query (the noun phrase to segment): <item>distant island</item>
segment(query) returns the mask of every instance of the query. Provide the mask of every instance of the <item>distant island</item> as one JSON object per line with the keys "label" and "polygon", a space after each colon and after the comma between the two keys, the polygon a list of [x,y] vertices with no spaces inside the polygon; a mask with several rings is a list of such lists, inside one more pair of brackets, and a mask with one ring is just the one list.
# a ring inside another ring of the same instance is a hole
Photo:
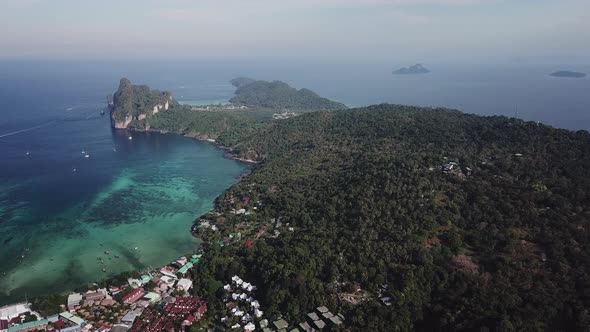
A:
{"label": "distant island", "polygon": [[392,72],[395,75],[404,75],[419,74],[423,74],[431,72],[421,64],[415,64],[415,65],[408,67],[401,68]]}
{"label": "distant island", "polygon": [[570,71],[558,71],[553,73],[549,75],[555,77],[570,78],[582,78],[586,77],[586,73]]}

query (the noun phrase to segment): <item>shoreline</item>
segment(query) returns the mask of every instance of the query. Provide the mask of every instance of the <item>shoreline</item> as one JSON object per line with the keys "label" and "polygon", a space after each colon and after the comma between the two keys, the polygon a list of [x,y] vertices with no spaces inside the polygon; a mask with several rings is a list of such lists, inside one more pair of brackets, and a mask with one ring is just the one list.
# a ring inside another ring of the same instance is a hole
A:
{"label": "shoreline", "polygon": [[232,148],[220,144],[214,139],[212,139],[205,135],[187,134],[180,133],[172,131],[153,129],[142,129],[128,128],[124,129],[112,128],[114,130],[122,131],[126,130],[131,132],[142,133],[170,134],[176,135],[184,137],[193,139],[197,141],[211,143],[216,147],[226,152],[224,156],[226,158],[242,162],[248,164],[255,165],[259,163],[259,161],[249,159],[241,158],[234,154]]}
{"label": "shoreline", "polygon": [[[133,128],[117,128],[111,127],[111,130],[118,132],[142,133],[169,134],[177,135],[183,137],[190,138],[196,141],[210,143],[219,149],[225,151],[224,158],[234,160],[249,165],[257,165],[257,161],[241,158],[232,153],[232,149],[217,143],[215,140],[202,137],[197,135],[183,134],[171,131],[150,129],[146,130],[140,130]],[[155,270],[147,269],[133,269],[122,272],[116,275],[105,278],[99,278],[93,281],[59,292],[54,292],[38,296],[40,298],[55,295],[67,295],[78,290],[91,289],[98,284],[105,284],[123,274],[131,273],[144,274]],[[208,210],[201,214],[194,216],[188,229],[192,238],[200,240],[199,247],[194,249],[191,253],[204,253],[206,248],[204,240],[196,235],[192,230],[197,221],[201,217],[215,210],[215,202],[221,195],[221,194],[213,198],[213,208]],[[247,167],[237,178],[237,181],[229,187],[224,189],[222,193],[232,186],[241,182],[251,173],[251,168]],[[10,306],[16,303],[12,302],[7,302],[1,306]],[[171,259],[175,259],[173,256]]]}

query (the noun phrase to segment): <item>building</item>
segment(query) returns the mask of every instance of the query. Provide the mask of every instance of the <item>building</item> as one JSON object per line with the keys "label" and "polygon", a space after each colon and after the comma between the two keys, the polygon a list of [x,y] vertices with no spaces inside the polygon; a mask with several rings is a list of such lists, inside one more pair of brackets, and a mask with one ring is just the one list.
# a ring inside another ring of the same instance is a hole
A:
{"label": "building", "polygon": [[122,325],[116,325],[112,327],[109,332],[127,332],[129,329],[129,327]]}
{"label": "building", "polygon": [[182,275],[185,275],[188,271],[189,269],[193,267],[193,263],[189,262],[188,262],[180,268],[180,269],[176,272]]}
{"label": "building", "polygon": [[179,280],[176,286],[179,289],[181,289],[187,292],[192,288],[193,284],[191,280],[183,278]]}
{"label": "building", "polygon": [[273,323],[277,330],[283,330],[287,328],[288,326],[288,321],[287,323],[284,319],[280,319],[274,322]]}
{"label": "building", "polygon": [[138,289],[135,289],[129,293],[122,297],[123,302],[127,304],[132,304],[136,302],[140,299],[145,295],[145,291],[141,288],[136,288]]}
{"label": "building", "polygon": [[130,311],[121,319],[121,323],[128,325],[132,325],[136,318],[140,316],[142,316],[141,315],[143,311],[141,308],[137,308],[137,309]]}
{"label": "building", "polygon": [[306,322],[304,322],[299,324],[300,329],[305,332],[311,332],[313,330],[311,326]]}
{"label": "building", "polygon": [[315,328],[322,330],[320,329],[324,329],[326,325],[324,321],[320,319],[313,322],[313,324],[317,327]]}
{"label": "building", "polygon": [[142,284],[141,280],[132,278],[129,278],[127,281],[130,286],[135,289],[141,287],[142,285]]}
{"label": "building", "polygon": [[336,316],[330,317],[329,320],[331,324],[338,326],[342,324],[343,322],[341,317],[337,315]]}
{"label": "building", "polygon": [[149,304],[155,303],[161,300],[161,295],[153,292],[149,292],[143,297],[146,299],[151,303]]}
{"label": "building", "polygon": [[85,322],[83,319],[68,312],[63,312],[59,314],[60,318],[73,324],[77,326],[82,326],[86,323]]}
{"label": "building", "polygon": [[90,301],[94,302],[97,301],[101,301],[106,298],[106,290],[99,290],[95,292],[89,292],[84,295],[85,300],[90,302]]}
{"label": "building", "polygon": [[15,304],[6,306],[0,308],[0,321],[4,320],[9,321],[31,311],[30,306],[30,304],[26,303],[17,303],[19,304]]}
{"label": "building", "polygon": [[200,320],[207,309],[207,303],[198,298],[190,297],[185,298],[177,298],[175,302],[168,303],[163,306],[157,306],[154,308],[149,308],[145,310],[141,317],[136,319],[131,329],[132,332],[151,332],[174,331],[175,326]]}
{"label": "building", "polygon": [[75,308],[75,307],[80,305],[83,300],[83,295],[79,293],[73,293],[68,295],[67,306],[67,307],[69,311],[73,311]]}
{"label": "building", "polygon": [[9,327],[7,329],[8,332],[25,332],[41,330],[46,330],[48,323],[49,323],[47,319],[36,321],[35,321]]}
{"label": "building", "polygon": [[165,266],[160,269],[160,272],[164,275],[169,276],[175,278],[176,278],[175,272],[176,274],[176,269],[173,268],[169,266]]}

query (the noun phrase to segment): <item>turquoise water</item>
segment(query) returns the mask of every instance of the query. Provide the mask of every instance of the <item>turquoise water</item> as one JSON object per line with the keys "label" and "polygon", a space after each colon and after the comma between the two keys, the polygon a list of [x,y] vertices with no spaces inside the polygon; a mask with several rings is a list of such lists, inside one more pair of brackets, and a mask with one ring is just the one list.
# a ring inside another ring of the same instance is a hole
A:
{"label": "turquoise water", "polygon": [[[0,305],[37,295],[70,290],[124,271],[145,269],[162,265],[198,248],[199,242],[189,234],[193,219],[212,208],[215,197],[236,182],[247,166],[224,157],[224,152],[210,144],[175,135],[162,135],[154,133],[132,133],[111,130],[108,116],[101,116],[100,111],[105,105],[104,96],[115,89],[116,81],[84,76],[77,77],[32,73],[20,76],[0,78],[0,152],[2,156],[0,166]],[[218,93],[214,90],[193,97],[197,100]]]}
{"label": "turquoise water", "polygon": [[[2,184],[0,198],[0,234],[2,270],[0,277],[0,302],[7,302],[21,297],[71,289],[125,271],[160,266],[183,254],[191,252],[199,246],[198,240],[190,236],[190,227],[195,217],[211,208],[214,198],[236,181],[245,168],[242,164],[224,158],[223,153],[212,145],[173,135],[133,133],[133,140],[127,140],[127,133],[120,134],[114,133],[111,138],[114,144],[110,151],[103,151],[100,145],[86,144],[86,150],[93,151],[90,158],[79,157],[75,172],[71,169],[53,168],[56,177],[67,172],[67,178],[48,184],[45,176],[31,176],[28,180]],[[42,152],[31,149],[29,156],[19,156],[24,159],[29,158],[30,173],[36,174],[39,163],[32,159],[34,154]],[[70,199],[58,208],[52,202],[59,203],[61,195],[68,196],[68,191],[75,191],[76,199]],[[30,195],[37,187],[51,192],[51,196],[42,197]],[[62,156],[82,154],[76,150]],[[98,257],[102,257],[104,263],[99,262]]]}

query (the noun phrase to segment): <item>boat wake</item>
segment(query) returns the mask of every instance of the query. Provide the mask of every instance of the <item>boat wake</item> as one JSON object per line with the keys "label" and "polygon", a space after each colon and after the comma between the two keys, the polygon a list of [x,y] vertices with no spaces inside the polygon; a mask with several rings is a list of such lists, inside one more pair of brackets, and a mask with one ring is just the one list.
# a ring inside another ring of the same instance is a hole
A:
{"label": "boat wake", "polygon": [[30,131],[47,126],[56,122],[56,120],[52,120],[42,124],[28,128],[20,130],[5,134],[0,135],[0,138],[2,138],[15,135],[26,132]]}

